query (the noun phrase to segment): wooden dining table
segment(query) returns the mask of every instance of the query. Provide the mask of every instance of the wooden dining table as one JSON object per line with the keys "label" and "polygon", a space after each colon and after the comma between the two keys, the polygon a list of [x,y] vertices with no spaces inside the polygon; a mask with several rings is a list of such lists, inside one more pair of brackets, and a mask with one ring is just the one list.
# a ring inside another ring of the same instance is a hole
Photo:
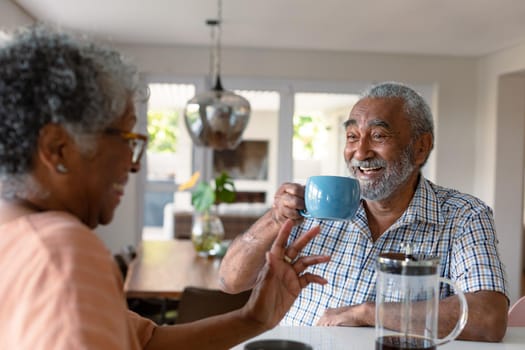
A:
{"label": "wooden dining table", "polygon": [[137,250],[137,255],[130,265],[128,271],[124,285],[124,290],[127,298],[162,298],[180,299],[184,288],[190,286],[212,289],[219,289],[219,273],[220,259],[212,257],[204,257],[197,254],[190,239],[172,239],[170,240],[148,240],[142,241]]}

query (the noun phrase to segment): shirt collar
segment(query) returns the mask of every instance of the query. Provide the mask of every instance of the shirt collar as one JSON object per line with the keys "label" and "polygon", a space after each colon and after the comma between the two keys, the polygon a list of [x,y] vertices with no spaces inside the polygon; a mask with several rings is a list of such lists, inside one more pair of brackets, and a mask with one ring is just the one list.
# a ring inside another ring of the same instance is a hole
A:
{"label": "shirt collar", "polygon": [[[417,222],[423,222],[435,225],[444,225],[444,219],[441,213],[438,199],[432,187],[432,183],[420,175],[417,187],[413,197],[407,209],[399,219],[390,227],[393,228]],[[367,218],[363,203],[363,199],[361,199],[361,203],[359,208],[353,221],[359,228],[364,229],[367,227]]]}
{"label": "shirt collar", "polygon": [[407,209],[398,221],[401,224],[419,222],[423,222],[436,225],[444,225],[444,219],[441,213],[438,199],[432,187],[431,182],[426,179],[421,175],[420,176],[416,191]]}

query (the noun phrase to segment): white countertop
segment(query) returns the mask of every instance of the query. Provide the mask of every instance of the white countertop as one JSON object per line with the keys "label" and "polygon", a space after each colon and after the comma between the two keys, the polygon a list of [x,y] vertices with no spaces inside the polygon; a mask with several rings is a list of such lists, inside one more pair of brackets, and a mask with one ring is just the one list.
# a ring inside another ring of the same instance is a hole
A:
{"label": "white countertop", "polygon": [[[254,340],[271,339],[278,339],[293,340],[307,343],[312,346],[314,350],[359,350],[374,349],[375,339],[375,329],[370,327],[329,327],[287,326],[279,326],[273,329],[243,343],[233,348],[235,350],[243,350],[244,344]],[[502,350],[525,350],[525,327],[509,327],[503,342],[499,343],[469,342],[471,341],[453,341],[437,348],[440,350],[481,350],[485,349]]]}

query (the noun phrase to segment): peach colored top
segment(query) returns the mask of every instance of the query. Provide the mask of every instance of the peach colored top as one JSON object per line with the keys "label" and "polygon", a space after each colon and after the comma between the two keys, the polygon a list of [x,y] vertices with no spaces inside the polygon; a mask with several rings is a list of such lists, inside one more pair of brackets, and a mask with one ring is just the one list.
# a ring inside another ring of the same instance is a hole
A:
{"label": "peach colored top", "polygon": [[62,212],[43,212],[22,217],[0,226],[0,349],[142,349],[149,340],[155,328],[154,323],[127,310],[123,292],[121,276],[111,254],[94,232],[72,215]]}

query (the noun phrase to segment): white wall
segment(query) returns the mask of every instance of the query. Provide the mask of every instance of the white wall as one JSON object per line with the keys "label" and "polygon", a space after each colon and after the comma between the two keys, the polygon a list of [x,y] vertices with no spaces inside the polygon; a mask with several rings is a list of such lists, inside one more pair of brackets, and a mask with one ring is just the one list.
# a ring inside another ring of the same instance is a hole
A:
{"label": "white wall", "polygon": [[475,189],[486,197],[494,209],[497,230],[500,241],[500,252],[507,268],[512,302],[516,300],[520,294],[520,285],[522,269],[523,243],[523,190],[525,108],[525,79],[523,73],[525,69],[525,44],[524,44],[481,58],[478,63],[478,85],[476,150]]}
{"label": "white wall", "polygon": [[106,245],[112,252],[117,252],[127,245],[136,245],[140,240],[142,229],[142,222],[138,217],[138,213],[142,213],[142,207],[140,203],[143,199],[138,197],[138,192],[136,188],[138,184],[138,176],[131,174],[124,195],[120,204],[117,208],[112,222],[106,226],[101,226],[97,227],[96,232]]}
{"label": "white wall", "polygon": [[19,7],[15,5],[10,1],[6,0],[0,0],[0,30],[10,29],[18,27],[18,26],[31,24],[34,22],[33,18],[24,11]]}

